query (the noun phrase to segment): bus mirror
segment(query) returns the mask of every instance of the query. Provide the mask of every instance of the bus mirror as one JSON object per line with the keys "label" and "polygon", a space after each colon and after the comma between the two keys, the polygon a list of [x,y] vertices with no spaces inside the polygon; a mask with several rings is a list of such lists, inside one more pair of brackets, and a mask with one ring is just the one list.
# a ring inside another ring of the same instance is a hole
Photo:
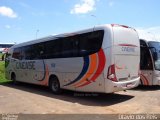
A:
{"label": "bus mirror", "polygon": [[157,52],[153,52],[153,56],[154,60],[157,60],[158,58]]}

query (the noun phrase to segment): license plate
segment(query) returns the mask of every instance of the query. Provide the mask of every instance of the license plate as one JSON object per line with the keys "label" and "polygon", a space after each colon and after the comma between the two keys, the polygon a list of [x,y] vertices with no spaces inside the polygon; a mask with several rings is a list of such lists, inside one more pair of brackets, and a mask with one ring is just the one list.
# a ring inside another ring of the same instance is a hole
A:
{"label": "license plate", "polygon": [[126,87],[130,87],[134,84],[131,83],[128,83],[127,82]]}

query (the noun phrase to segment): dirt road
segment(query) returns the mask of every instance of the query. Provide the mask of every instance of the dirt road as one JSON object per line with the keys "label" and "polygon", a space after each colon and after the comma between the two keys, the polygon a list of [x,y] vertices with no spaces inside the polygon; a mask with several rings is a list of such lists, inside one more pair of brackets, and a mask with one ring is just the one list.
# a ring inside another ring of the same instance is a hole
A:
{"label": "dirt road", "polygon": [[146,114],[144,113],[151,114],[156,114],[160,113],[160,86],[150,87],[139,87],[135,89],[131,90],[127,90],[126,92],[123,91],[112,94],[106,94],[84,93],[80,93],[68,91],[63,91],[65,92],[61,95],[55,95],[50,92],[48,88],[39,86],[21,83],[17,85],[14,85],[10,83],[0,85],[0,113],[8,113],[41,114],[52,114],[56,113],[61,114],[96,114],[108,114],[112,113],[117,114],[142,114],[140,113]]}

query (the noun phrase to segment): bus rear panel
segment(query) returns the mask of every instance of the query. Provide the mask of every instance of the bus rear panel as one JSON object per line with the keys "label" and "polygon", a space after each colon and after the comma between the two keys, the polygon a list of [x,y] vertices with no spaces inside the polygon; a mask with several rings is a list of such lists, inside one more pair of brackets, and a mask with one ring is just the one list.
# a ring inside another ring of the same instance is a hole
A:
{"label": "bus rear panel", "polygon": [[112,24],[113,35],[112,40],[113,38],[113,42],[111,50],[112,52],[111,63],[109,67],[108,66],[108,70],[105,74],[105,78],[107,78],[106,87],[108,84],[108,88],[107,86],[106,89],[107,92],[116,91],[134,88],[134,87],[138,86],[140,77],[139,76],[139,71],[140,53],[140,49],[138,37],[137,33],[134,29],[127,26],[113,25]]}

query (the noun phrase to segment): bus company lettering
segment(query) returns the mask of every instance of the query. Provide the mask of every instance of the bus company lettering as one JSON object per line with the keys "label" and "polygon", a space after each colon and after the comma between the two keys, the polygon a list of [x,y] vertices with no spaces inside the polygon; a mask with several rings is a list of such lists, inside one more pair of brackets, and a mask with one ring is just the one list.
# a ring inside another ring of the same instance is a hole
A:
{"label": "bus company lettering", "polygon": [[133,47],[128,47],[124,46],[120,49],[124,52],[135,52],[135,48]]}
{"label": "bus company lettering", "polygon": [[17,62],[16,64],[16,68],[19,69],[24,69],[35,70],[35,61],[28,61],[24,62]]}

